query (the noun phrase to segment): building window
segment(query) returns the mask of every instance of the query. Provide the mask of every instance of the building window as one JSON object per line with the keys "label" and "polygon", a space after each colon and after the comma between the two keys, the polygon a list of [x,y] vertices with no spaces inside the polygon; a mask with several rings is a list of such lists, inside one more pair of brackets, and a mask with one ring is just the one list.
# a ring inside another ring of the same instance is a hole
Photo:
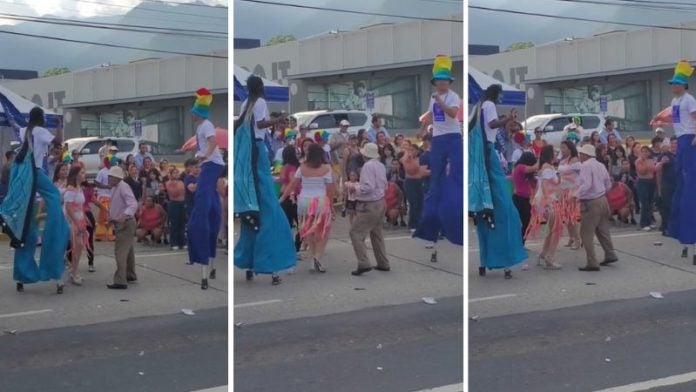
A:
{"label": "building window", "polygon": [[173,151],[181,147],[184,142],[183,119],[181,107],[166,107],[162,108],[144,108],[136,110],[127,110],[93,113],[81,113],[81,132],[83,136],[90,136],[105,137],[109,136],[118,137],[134,137],[135,122],[139,120],[142,125],[142,139],[155,142],[162,151]]}
{"label": "building window", "polygon": [[387,128],[397,131],[417,129],[419,125],[418,120],[422,106],[418,94],[418,76],[414,75],[405,77],[389,78],[359,79],[338,83],[315,84],[308,86],[308,110],[357,110],[380,114],[384,116]]}

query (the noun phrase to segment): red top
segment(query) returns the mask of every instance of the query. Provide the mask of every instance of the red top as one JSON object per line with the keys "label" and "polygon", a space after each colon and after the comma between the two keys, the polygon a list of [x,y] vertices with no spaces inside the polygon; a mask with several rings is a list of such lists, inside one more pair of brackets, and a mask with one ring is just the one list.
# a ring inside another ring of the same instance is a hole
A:
{"label": "red top", "polygon": [[85,200],[84,207],[84,211],[90,211],[91,207],[91,204],[95,196],[96,190],[94,187],[90,186],[85,186],[82,188]]}
{"label": "red top", "polygon": [[398,186],[394,183],[390,182],[387,187],[385,193],[385,198],[387,209],[391,209],[398,208],[400,204],[399,190]]}
{"label": "red top", "polygon": [[[292,165],[287,164],[282,167],[281,171],[280,180],[284,190],[286,186],[288,186],[294,177],[296,172],[298,168]],[[294,192],[295,194],[299,194],[301,190],[301,182],[299,182]]]}
{"label": "red top", "polygon": [[159,205],[155,204],[153,207],[149,208],[143,206],[140,212],[140,219],[139,224],[140,228],[147,230],[151,230],[162,227],[163,222],[163,208]]}
{"label": "red top", "polygon": [[541,141],[541,145],[539,145],[537,144],[537,140],[534,140],[532,143],[532,150],[536,157],[539,157],[542,149],[544,147],[547,145],[546,141],[542,139]]}

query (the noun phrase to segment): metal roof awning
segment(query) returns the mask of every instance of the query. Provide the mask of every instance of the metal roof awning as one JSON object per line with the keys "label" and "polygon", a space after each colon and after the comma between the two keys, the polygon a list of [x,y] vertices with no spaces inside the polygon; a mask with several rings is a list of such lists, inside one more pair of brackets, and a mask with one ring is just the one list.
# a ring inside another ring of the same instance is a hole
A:
{"label": "metal roof awning", "polygon": [[[300,74],[290,75],[287,76],[288,80],[303,79],[323,77],[342,75],[350,73],[363,73],[381,71],[393,69],[426,66],[432,66],[434,60],[430,59],[422,60],[407,62],[378,65],[366,67],[316,72]],[[453,56],[452,59],[454,62],[463,61],[463,56]]]}
{"label": "metal roof awning", "polygon": [[[99,106],[103,106],[143,102],[148,102],[162,100],[188,98],[195,99],[195,96],[193,92],[183,92],[179,93],[167,94],[162,95],[143,97],[135,97],[119,99],[98,101],[69,103],[62,106],[63,109],[74,109]],[[213,95],[220,94],[227,94],[229,89],[217,89],[215,90],[210,90]]]}

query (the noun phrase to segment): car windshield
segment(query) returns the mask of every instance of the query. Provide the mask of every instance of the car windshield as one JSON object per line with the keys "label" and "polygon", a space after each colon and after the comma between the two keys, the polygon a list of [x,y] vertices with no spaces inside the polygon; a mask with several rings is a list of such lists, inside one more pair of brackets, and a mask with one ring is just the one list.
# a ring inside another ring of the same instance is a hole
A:
{"label": "car windshield", "polygon": [[299,125],[310,125],[308,122],[317,115],[315,114],[307,114],[297,113],[299,114],[294,114],[293,117],[297,119],[298,126]]}
{"label": "car windshield", "polygon": [[78,147],[84,142],[82,142],[75,140],[70,140],[66,141],[66,143],[68,146],[68,151],[72,151],[80,148]]}
{"label": "car windshield", "polygon": [[533,116],[529,118],[524,122],[523,123],[523,128],[526,130],[532,130],[536,128],[537,127],[542,127],[547,120],[548,122],[548,117]]}

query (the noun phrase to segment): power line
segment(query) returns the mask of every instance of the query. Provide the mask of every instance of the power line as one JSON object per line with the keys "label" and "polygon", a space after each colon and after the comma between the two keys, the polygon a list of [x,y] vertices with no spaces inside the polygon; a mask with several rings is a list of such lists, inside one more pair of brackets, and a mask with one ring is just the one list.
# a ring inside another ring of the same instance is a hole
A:
{"label": "power line", "polygon": [[17,20],[35,23],[43,23],[47,24],[100,29],[134,32],[158,34],[177,35],[188,36],[200,38],[225,39],[228,33],[202,30],[176,29],[138,25],[134,25],[110,23],[86,22],[75,20],[58,18],[44,17],[33,17],[14,14],[8,14],[0,13],[0,19]]}
{"label": "power line", "polygon": [[670,30],[691,31],[696,31],[696,28],[679,27],[675,26],[654,25],[637,23],[613,21],[602,20],[587,18],[570,16],[546,14],[511,10],[501,9],[497,9],[485,7],[469,5],[468,7],[472,9],[495,12],[514,14],[518,15],[542,17],[589,22],[600,23],[614,25],[620,25],[638,27],[654,28]]}
{"label": "power line", "polygon": [[222,8],[227,9],[228,7],[229,6],[215,5],[202,4],[195,2],[197,3],[187,3],[171,1],[155,0],[141,0],[145,2],[164,4],[180,5],[187,6],[205,7],[212,8]]}
{"label": "power line", "polygon": [[[553,0],[556,1],[570,3],[574,3],[591,4],[608,6],[632,8],[647,9],[670,11],[676,12],[679,11],[696,11],[696,8],[692,7],[691,8],[679,7],[670,7],[660,6],[656,4],[663,4],[659,2],[654,2],[650,5],[641,3],[612,3],[604,1],[592,0]],[[695,4],[691,6],[696,6]]]}
{"label": "power line", "polygon": [[225,59],[229,57],[219,55],[195,53],[172,51],[156,49],[150,49],[146,48],[115,44],[71,39],[42,35],[15,32],[3,30],[0,30],[0,34],[6,34],[11,35],[45,39],[73,43],[77,43],[97,46],[101,46],[124,49],[128,49],[149,52],[190,56]]}
{"label": "power line", "polygon": [[240,0],[240,1],[259,4],[281,6],[296,8],[316,10],[334,12],[354,14],[374,16],[379,16],[409,19],[418,20],[439,21],[446,22],[463,23],[463,20],[439,18],[434,18],[410,16],[380,13],[352,10],[322,7],[277,2],[260,0]]}
{"label": "power line", "polygon": [[[198,21],[193,20],[188,20],[167,18],[163,18],[140,16],[136,16],[128,15],[127,18],[130,19],[136,19],[148,21],[162,21],[170,23],[185,24],[190,24],[201,25]],[[7,0],[0,0],[0,3],[5,3],[6,5],[27,8],[34,10],[31,6],[26,3],[12,3]],[[92,12],[97,15],[108,17],[113,17],[117,15],[109,13],[99,12],[94,9]],[[78,14],[82,11],[81,10],[64,6],[61,6],[61,10],[67,11],[71,11]],[[211,22],[206,24],[213,26],[227,27],[227,24],[222,24]]]}
{"label": "power line", "polygon": [[[161,10],[143,7],[139,7],[138,10],[144,11],[155,12],[165,14],[171,14],[184,15],[190,17],[212,18],[219,19],[227,19],[227,16],[221,17],[223,16],[193,14],[189,12],[178,12],[170,10]],[[122,5],[106,3],[96,1],[86,0],[71,0],[78,3],[85,3],[125,9],[132,9],[135,7],[131,7]]]}

